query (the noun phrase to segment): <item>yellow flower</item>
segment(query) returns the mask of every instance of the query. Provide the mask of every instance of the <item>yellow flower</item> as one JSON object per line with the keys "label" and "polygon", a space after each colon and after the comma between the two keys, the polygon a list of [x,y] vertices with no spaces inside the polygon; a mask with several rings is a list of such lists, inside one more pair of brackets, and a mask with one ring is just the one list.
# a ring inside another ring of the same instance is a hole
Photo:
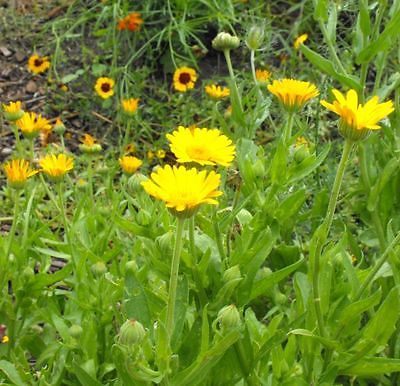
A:
{"label": "yellow flower", "polygon": [[263,83],[267,83],[267,82],[271,76],[271,72],[267,71],[269,70],[256,69],[256,78],[258,82]]}
{"label": "yellow flower", "polygon": [[377,123],[395,110],[392,100],[384,103],[379,103],[379,97],[375,96],[363,105],[358,103],[358,96],[356,91],[352,89],[347,92],[346,97],[339,91],[333,88],[332,92],[336,99],[332,104],[324,100],[323,99],[320,103],[325,107],[340,116],[339,132],[346,138],[352,140],[359,140],[364,138],[369,134],[369,130],[377,130],[381,128]]}
{"label": "yellow flower", "polygon": [[121,101],[124,112],[128,114],[129,115],[133,115],[136,111],[138,107],[139,98],[130,98],[128,99],[124,99]]}
{"label": "yellow flower", "polygon": [[34,175],[39,171],[31,169],[28,161],[19,159],[15,159],[17,160],[12,160],[8,162],[4,165],[4,169],[7,179],[7,180],[11,187],[18,189],[24,186],[28,178]]}
{"label": "yellow flower", "polygon": [[39,163],[42,169],[40,170],[53,179],[58,180],[62,178],[68,171],[72,170],[74,166],[72,157],[62,154],[56,155],[52,154],[46,156],[39,161]]}
{"label": "yellow flower", "polygon": [[97,93],[101,98],[106,99],[110,98],[114,93],[113,86],[114,88],[115,83],[113,79],[106,77],[101,77],[97,79],[95,86],[95,90]]}
{"label": "yellow flower", "polygon": [[185,92],[189,90],[194,88],[195,83],[197,79],[197,74],[195,70],[191,68],[187,67],[181,67],[177,69],[176,69],[173,76],[173,84],[176,91]]}
{"label": "yellow flower", "polygon": [[213,165],[217,164],[227,166],[231,163],[234,158],[235,152],[235,147],[230,139],[221,133],[218,129],[196,128],[191,129],[180,126],[171,134],[167,134],[166,137],[171,142],[170,146],[171,150],[175,155],[179,163],[194,162],[204,165]]}
{"label": "yellow flower", "polygon": [[21,118],[24,114],[24,112],[21,107],[21,103],[22,102],[19,101],[15,102],[9,102],[9,104],[2,104],[4,115],[7,120],[11,121],[15,121]]}
{"label": "yellow flower", "polygon": [[196,209],[203,203],[216,205],[219,203],[214,199],[223,193],[217,190],[220,183],[220,175],[212,171],[208,174],[205,170],[199,172],[196,168],[187,169],[183,166],[178,167],[167,165],[157,169],[157,171],[151,174],[151,178],[140,183],[148,194],[160,200],[164,201],[167,207],[172,209],[179,214],[188,216],[193,214]]}
{"label": "yellow flower", "polygon": [[46,71],[50,66],[50,62],[47,56],[43,57],[41,57],[36,54],[32,54],[28,60],[28,68],[32,73],[36,74],[40,74]]}
{"label": "yellow flower", "polygon": [[124,150],[125,155],[126,154],[130,154],[135,153],[136,149],[136,145],[134,143],[131,143],[127,144]]}
{"label": "yellow flower", "polygon": [[49,120],[33,112],[26,112],[20,119],[16,121],[16,125],[22,132],[25,136],[29,138],[33,138],[38,135],[39,131],[47,132],[51,131],[52,127]]}
{"label": "yellow flower", "polygon": [[226,97],[230,95],[230,89],[226,87],[222,87],[214,84],[210,85],[205,86],[205,91],[211,98],[216,100],[225,98]]}
{"label": "yellow flower", "polygon": [[119,159],[119,163],[124,172],[128,174],[133,174],[143,163],[141,160],[133,156],[124,156]]}
{"label": "yellow flower", "polygon": [[313,83],[291,79],[283,79],[279,80],[274,80],[272,84],[267,86],[268,90],[277,97],[285,108],[289,111],[296,111],[303,107],[306,102],[312,98],[319,95],[319,91]]}
{"label": "yellow flower", "polygon": [[82,144],[80,145],[79,146],[80,150],[85,153],[97,153],[101,151],[102,149],[101,145],[97,143],[95,138],[89,134],[85,133],[83,137],[81,140]]}
{"label": "yellow flower", "polygon": [[294,47],[296,50],[299,49],[300,45],[304,43],[308,38],[308,34],[305,33],[297,37],[294,42]]}
{"label": "yellow flower", "polygon": [[150,162],[154,157],[154,152],[152,150],[148,150],[146,154],[146,155]]}
{"label": "yellow flower", "polygon": [[165,150],[162,149],[158,149],[156,152],[156,154],[157,158],[162,159],[164,159],[166,155],[166,154]]}
{"label": "yellow flower", "polygon": [[6,335],[4,335],[1,340],[2,343],[8,343],[9,341],[9,337]]}

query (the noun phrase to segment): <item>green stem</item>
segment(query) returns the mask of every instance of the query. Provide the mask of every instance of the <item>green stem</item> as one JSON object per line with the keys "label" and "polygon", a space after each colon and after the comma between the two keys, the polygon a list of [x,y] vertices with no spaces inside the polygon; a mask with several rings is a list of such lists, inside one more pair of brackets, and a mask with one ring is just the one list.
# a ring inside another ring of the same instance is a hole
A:
{"label": "green stem", "polygon": [[180,259],[183,241],[183,234],[185,219],[178,216],[177,221],[176,236],[175,241],[171,265],[171,269],[170,276],[168,297],[166,326],[170,347],[174,328],[174,315],[177,289]]}
{"label": "green stem", "polygon": [[360,288],[355,297],[354,302],[359,301],[363,293],[368,286],[372,281],[377,273],[390,256],[390,254],[395,246],[400,242],[400,231],[388,246],[373,268],[369,273],[367,277]]}
{"label": "green stem", "polygon": [[231,80],[233,90],[232,90],[235,96],[235,98],[241,111],[242,114],[243,112],[243,108],[240,96],[235,78],[233,71],[233,69],[230,56],[230,50],[223,50],[228,69]]}
{"label": "green stem", "polygon": [[90,202],[90,203],[92,207],[94,202],[93,183],[93,168],[92,159],[89,155],[88,160],[87,176],[88,178],[88,186]]}
{"label": "green stem", "polygon": [[216,214],[215,216],[214,214],[213,219],[214,231],[218,250],[221,260],[221,261],[226,263],[226,255],[224,249],[221,232],[219,226],[217,218]]}
{"label": "green stem", "polygon": [[11,250],[12,245],[15,235],[16,227],[18,222],[19,212],[19,205],[20,191],[17,191],[17,193],[14,202],[13,216],[13,220],[11,228],[9,234],[9,238],[8,242],[5,257],[5,261],[7,265],[8,260]]}
{"label": "green stem", "polygon": [[262,97],[262,93],[258,82],[256,77],[255,62],[255,51],[253,50],[251,50],[250,55],[250,60],[251,68],[252,72],[253,80],[257,89],[259,98],[261,99]]}
{"label": "green stem", "polygon": [[71,259],[72,257],[72,246],[71,241],[69,235],[69,226],[65,211],[64,204],[64,197],[63,199],[64,193],[62,187],[62,183],[58,181],[57,186],[59,202],[59,208],[64,228],[64,232],[66,239],[67,245],[68,243],[70,250],[71,248]]}
{"label": "green stem", "polygon": [[288,114],[288,118],[286,124],[284,128],[283,136],[283,140],[286,146],[288,146],[292,135],[292,131],[294,118],[294,114],[295,113],[291,112]]}
{"label": "green stem", "polygon": [[317,319],[318,329],[321,336],[325,336],[325,331],[321,305],[319,286],[320,261],[322,250],[330,231],[341,185],[343,178],[347,162],[351,153],[354,143],[346,140],[344,144],[342,155],[336,174],[332,189],[327,211],[324,221],[318,229],[319,235],[318,235],[315,249],[315,253],[313,261],[312,286],[312,291],[316,317]]}

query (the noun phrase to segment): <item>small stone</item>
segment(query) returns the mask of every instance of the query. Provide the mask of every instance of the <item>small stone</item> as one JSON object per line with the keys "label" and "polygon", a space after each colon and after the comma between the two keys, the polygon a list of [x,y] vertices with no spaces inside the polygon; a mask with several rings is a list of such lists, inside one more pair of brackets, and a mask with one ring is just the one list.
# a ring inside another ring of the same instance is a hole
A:
{"label": "small stone", "polygon": [[12,53],[8,48],[4,46],[0,46],[0,52],[1,52],[3,56],[8,57],[12,55]]}
{"label": "small stone", "polygon": [[31,93],[35,93],[38,89],[38,88],[36,84],[33,80],[30,80],[27,84],[25,88],[27,92]]}
{"label": "small stone", "polygon": [[3,156],[7,156],[11,154],[12,154],[13,150],[11,148],[5,147],[7,148],[3,148],[1,151],[1,153]]}

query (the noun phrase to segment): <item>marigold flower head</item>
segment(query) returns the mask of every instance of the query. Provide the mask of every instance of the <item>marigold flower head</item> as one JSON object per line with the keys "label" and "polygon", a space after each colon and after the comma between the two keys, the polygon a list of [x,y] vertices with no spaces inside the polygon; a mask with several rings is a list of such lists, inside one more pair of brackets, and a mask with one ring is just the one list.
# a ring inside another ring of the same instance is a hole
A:
{"label": "marigold flower head", "polygon": [[256,70],[255,74],[258,82],[263,84],[267,83],[271,76],[271,72],[267,70],[257,69]]}
{"label": "marigold flower head", "polygon": [[159,168],[151,174],[151,178],[140,183],[148,194],[160,200],[164,201],[167,207],[173,210],[173,213],[179,216],[188,217],[194,214],[195,211],[201,204],[206,203],[214,205],[218,204],[216,197],[222,195],[222,192],[217,190],[220,183],[220,175],[212,171],[208,175],[206,170],[199,171],[195,168],[187,169],[183,166],[178,167],[168,165]]}
{"label": "marigold flower head", "polygon": [[28,161],[20,159],[15,159],[17,160],[12,160],[8,162],[4,165],[4,169],[9,185],[14,188],[17,189],[23,188],[28,178],[34,175],[39,171],[31,169]]}
{"label": "marigold flower head", "polygon": [[377,130],[381,128],[377,123],[394,111],[394,106],[391,100],[383,103],[379,103],[379,96],[374,96],[363,105],[358,103],[358,93],[353,89],[349,90],[345,96],[339,91],[333,88],[332,92],[336,99],[332,104],[324,100],[320,102],[326,108],[340,116],[339,132],[346,138],[355,141],[363,139],[369,134],[370,130]]}
{"label": "marigold flower head", "polygon": [[24,115],[24,111],[22,109],[21,105],[22,105],[20,101],[15,101],[17,102],[9,102],[9,104],[2,104],[3,112],[6,119],[12,122],[14,122],[19,119]]}
{"label": "marigold flower head", "polygon": [[49,120],[43,117],[39,113],[39,115],[34,112],[25,112],[21,118],[15,122],[17,126],[27,138],[33,138],[37,136],[40,131],[45,132],[50,132],[52,128],[51,124],[50,124]]}
{"label": "marigold flower head", "polygon": [[279,80],[274,80],[273,83],[267,86],[268,90],[278,98],[286,110],[293,112],[301,109],[308,100],[319,95],[319,91],[313,83],[291,79],[283,79]]}
{"label": "marigold flower head", "polygon": [[119,159],[119,163],[124,172],[128,174],[132,174],[136,172],[138,169],[143,163],[141,160],[133,156],[124,156]]}
{"label": "marigold flower head", "polygon": [[217,165],[228,166],[234,158],[235,152],[235,147],[230,139],[221,133],[218,129],[196,128],[191,129],[180,126],[171,134],[165,135],[170,142],[171,151],[175,154],[179,163],[195,162],[202,165]]}
{"label": "marigold flower head", "polygon": [[141,18],[141,14],[137,12],[135,12],[128,15],[122,19],[118,21],[117,29],[120,30],[138,31],[143,23],[143,21]]}
{"label": "marigold flower head", "polygon": [[185,92],[189,90],[194,88],[195,83],[197,79],[197,75],[196,71],[192,68],[186,67],[181,67],[177,69],[176,69],[173,76],[173,82],[174,88],[176,91]]}
{"label": "marigold flower head", "polygon": [[50,66],[50,62],[47,56],[43,57],[41,57],[36,54],[32,54],[28,60],[28,68],[32,73],[36,74],[40,74],[46,71]]}
{"label": "marigold flower head", "polygon": [[101,98],[106,99],[110,98],[114,93],[113,86],[114,88],[115,83],[113,79],[106,77],[101,77],[97,79],[94,89]]}
{"label": "marigold flower head", "polygon": [[300,45],[304,43],[308,38],[308,34],[305,33],[297,37],[294,42],[294,47],[296,50],[300,48]]}
{"label": "marigold flower head", "polygon": [[39,165],[41,166],[41,171],[43,172],[55,181],[61,180],[64,175],[68,172],[73,169],[74,165],[73,162],[73,158],[64,154],[60,154],[56,155],[52,154],[46,156],[39,161]]}
{"label": "marigold flower head", "polygon": [[205,86],[205,91],[208,95],[210,97],[215,100],[217,100],[222,99],[229,96],[230,94],[230,89],[226,87],[222,87],[214,84],[210,85]]}
{"label": "marigold flower head", "polygon": [[121,102],[123,110],[126,114],[131,115],[132,115],[137,111],[139,100],[138,98],[131,98],[127,99],[123,99]]}
{"label": "marigold flower head", "polygon": [[56,121],[53,128],[55,133],[59,135],[63,135],[66,129],[65,125],[64,124],[60,118],[59,116],[56,120]]}
{"label": "marigold flower head", "polygon": [[81,140],[82,143],[79,146],[80,150],[85,153],[90,154],[101,152],[102,148],[100,144],[96,143],[97,141],[94,137],[89,134],[85,133]]}

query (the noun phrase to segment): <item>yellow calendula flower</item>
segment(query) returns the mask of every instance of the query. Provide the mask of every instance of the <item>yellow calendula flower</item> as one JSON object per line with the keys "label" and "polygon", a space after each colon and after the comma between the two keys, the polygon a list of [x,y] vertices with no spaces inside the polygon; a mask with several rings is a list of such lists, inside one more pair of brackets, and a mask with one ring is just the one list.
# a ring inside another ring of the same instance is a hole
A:
{"label": "yellow calendula flower", "polygon": [[297,37],[294,42],[294,47],[296,50],[299,49],[300,45],[304,43],[308,38],[308,34],[305,33]]}
{"label": "yellow calendula flower", "polygon": [[73,162],[73,158],[64,154],[60,154],[56,155],[52,154],[46,156],[39,161],[39,165],[41,166],[41,171],[48,175],[52,179],[56,181],[60,180],[66,173],[73,169],[74,165]]}
{"label": "yellow calendula flower", "polygon": [[113,88],[115,84],[114,80],[110,78],[106,77],[101,77],[97,79],[95,86],[95,90],[100,97],[104,99],[107,99],[114,95],[114,91]]}
{"label": "yellow calendula flower", "polygon": [[48,56],[42,57],[36,54],[32,54],[28,60],[28,68],[32,73],[36,74],[40,74],[46,71],[50,66],[50,62]]}
{"label": "yellow calendula flower", "polygon": [[346,96],[334,88],[332,92],[336,99],[332,104],[324,100],[320,102],[326,108],[340,116],[339,132],[347,139],[353,140],[355,141],[363,139],[369,134],[370,130],[377,130],[381,128],[377,123],[394,111],[394,106],[391,100],[383,103],[379,103],[379,97],[375,96],[373,97],[363,105],[359,104],[358,95],[356,91],[352,89],[347,92]]}
{"label": "yellow calendula flower", "polygon": [[164,159],[166,156],[166,151],[163,149],[158,149],[155,154],[156,154],[156,157],[160,159]]}
{"label": "yellow calendula flower", "polygon": [[187,169],[183,166],[178,167],[167,165],[157,169],[157,171],[151,174],[151,178],[140,183],[148,194],[160,200],[164,201],[167,207],[172,209],[175,214],[187,217],[192,215],[201,204],[206,203],[214,205],[218,204],[216,197],[222,195],[221,191],[217,190],[220,183],[220,175],[212,171],[208,173],[204,170],[199,172],[196,168]]}
{"label": "yellow calendula flower", "polygon": [[40,131],[47,132],[51,131],[52,127],[48,119],[45,118],[40,115],[33,112],[26,112],[20,119],[15,122],[17,126],[27,138],[33,138],[37,136]]}
{"label": "yellow calendula flower", "polygon": [[204,165],[217,165],[228,166],[234,158],[235,154],[235,147],[230,139],[221,133],[218,129],[196,128],[187,128],[180,126],[171,134],[165,135],[170,142],[171,151],[175,154],[179,163],[195,162]]}
{"label": "yellow calendula flower", "polygon": [[301,109],[308,100],[319,95],[319,91],[313,83],[291,79],[283,79],[279,80],[274,80],[273,83],[267,86],[268,90],[278,98],[286,110],[293,112]]}
{"label": "yellow calendula flower", "polygon": [[229,96],[230,94],[230,89],[226,87],[222,87],[214,84],[210,85],[205,86],[205,91],[211,99],[217,100],[222,99]]}
{"label": "yellow calendula flower", "polygon": [[255,73],[257,81],[260,83],[264,84],[267,83],[271,76],[271,72],[267,70],[257,69],[256,69]]}
{"label": "yellow calendula flower", "polygon": [[25,184],[28,178],[39,172],[39,171],[31,169],[28,161],[20,159],[15,159],[17,160],[12,160],[8,162],[4,165],[4,171],[6,175],[9,185],[14,188],[18,189],[24,187]]}
{"label": "yellow calendula flower", "polygon": [[97,141],[94,137],[89,134],[85,133],[81,140],[82,143],[78,146],[82,152],[90,154],[91,153],[97,153],[101,151],[102,149],[101,145],[97,143]]}
{"label": "yellow calendula flower", "polygon": [[13,122],[19,119],[24,115],[24,111],[22,109],[20,100],[15,102],[9,102],[9,104],[2,104],[3,111],[4,113],[4,117],[8,120]]}
{"label": "yellow calendula flower", "polygon": [[141,160],[133,156],[124,156],[119,159],[119,163],[124,172],[128,174],[132,174],[138,170],[138,169],[143,163]]}
{"label": "yellow calendula flower", "polygon": [[186,67],[181,67],[177,69],[176,69],[173,76],[173,84],[174,88],[176,91],[185,92],[189,90],[194,88],[195,83],[197,79],[197,75],[196,71],[192,68]]}
{"label": "yellow calendula flower", "polygon": [[139,100],[138,98],[131,98],[127,99],[123,99],[121,102],[123,110],[126,114],[131,115],[132,115],[137,111]]}

